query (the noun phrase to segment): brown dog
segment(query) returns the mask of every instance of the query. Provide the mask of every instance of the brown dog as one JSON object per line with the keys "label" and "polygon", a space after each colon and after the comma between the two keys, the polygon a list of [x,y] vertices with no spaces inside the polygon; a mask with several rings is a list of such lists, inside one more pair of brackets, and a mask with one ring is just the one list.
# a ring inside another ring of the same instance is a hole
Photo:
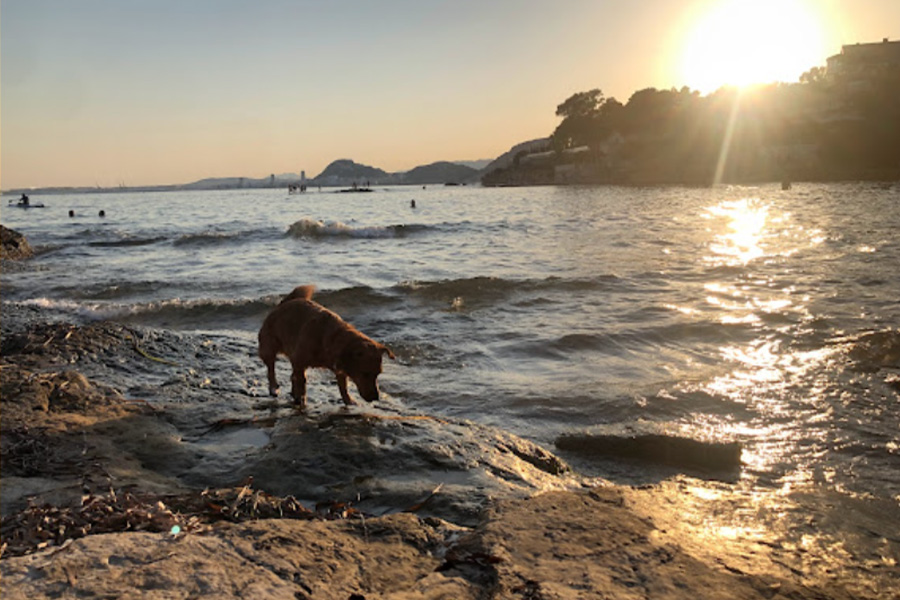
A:
{"label": "brown dog", "polygon": [[312,301],[314,286],[299,286],[286,296],[267,316],[259,332],[259,355],[267,367],[270,396],[278,396],[278,386],[275,373],[275,364],[278,353],[287,356],[292,363],[292,397],[303,408],[306,403],[306,369],[310,367],[327,368],[335,373],[342,400],[348,405],[355,404],[347,392],[347,377],[354,382],[360,394],[366,401],[373,402],[379,398],[377,379],[382,369],[382,354],[395,359],[394,354],[385,346],[364,335],[333,312]]}

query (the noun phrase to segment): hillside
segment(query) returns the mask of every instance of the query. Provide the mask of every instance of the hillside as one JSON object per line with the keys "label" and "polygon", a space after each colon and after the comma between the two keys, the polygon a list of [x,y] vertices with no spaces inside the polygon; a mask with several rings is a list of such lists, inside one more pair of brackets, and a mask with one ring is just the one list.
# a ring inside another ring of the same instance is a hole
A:
{"label": "hillside", "polygon": [[349,159],[338,159],[329,164],[322,173],[309,181],[309,185],[337,186],[357,184],[364,185],[378,184],[382,185],[394,183],[394,177],[381,169],[357,163]]}
{"label": "hillside", "polygon": [[479,171],[471,167],[445,161],[440,161],[431,164],[417,167],[401,175],[403,184],[430,184],[451,183],[461,184],[478,181]]}

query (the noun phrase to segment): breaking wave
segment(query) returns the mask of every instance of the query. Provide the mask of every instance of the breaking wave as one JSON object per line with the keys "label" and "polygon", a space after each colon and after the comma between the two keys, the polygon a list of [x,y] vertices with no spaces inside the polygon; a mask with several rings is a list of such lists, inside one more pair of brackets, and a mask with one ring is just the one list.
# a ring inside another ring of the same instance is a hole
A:
{"label": "breaking wave", "polygon": [[403,224],[383,226],[356,227],[340,222],[326,222],[305,218],[297,221],[290,225],[287,235],[296,238],[347,238],[372,239],[397,238],[427,230],[429,226],[412,224],[408,225]]}
{"label": "breaking wave", "polygon": [[266,313],[278,301],[273,297],[269,298],[226,300],[203,299],[193,300],[172,299],[153,302],[132,304],[92,302],[39,298],[20,302],[25,306],[33,306],[47,310],[76,316],[86,322],[112,320],[127,323],[186,330],[219,329],[253,330],[258,328]]}
{"label": "breaking wave", "polygon": [[151,238],[128,238],[116,240],[93,241],[88,243],[89,246],[96,247],[131,247],[152,245],[166,240],[166,237],[153,237]]}

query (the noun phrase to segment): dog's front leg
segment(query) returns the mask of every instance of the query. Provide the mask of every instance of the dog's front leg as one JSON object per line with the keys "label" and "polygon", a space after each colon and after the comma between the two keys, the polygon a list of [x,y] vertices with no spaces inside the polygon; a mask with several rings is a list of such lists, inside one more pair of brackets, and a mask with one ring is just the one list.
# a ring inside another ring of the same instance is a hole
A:
{"label": "dog's front leg", "polygon": [[349,395],[347,387],[347,375],[339,372],[340,373],[336,373],[337,382],[341,396],[346,406],[355,405],[356,403]]}
{"label": "dog's front leg", "polygon": [[291,394],[294,399],[294,402],[301,408],[305,408],[307,399],[306,388],[306,383],[305,368],[300,368],[294,367],[292,375],[292,389]]}

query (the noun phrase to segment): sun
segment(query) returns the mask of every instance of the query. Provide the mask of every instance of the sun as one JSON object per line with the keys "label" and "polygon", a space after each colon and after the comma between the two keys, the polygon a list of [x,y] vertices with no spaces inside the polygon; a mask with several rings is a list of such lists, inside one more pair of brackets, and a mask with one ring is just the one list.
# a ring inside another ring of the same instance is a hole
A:
{"label": "sun", "polygon": [[698,18],[688,35],[682,62],[682,83],[703,93],[709,93],[723,86],[745,86],[758,83],[783,82],[796,82],[802,73],[823,63],[827,53],[823,17],[817,10],[813,0],[714,0],[707,11]]}

